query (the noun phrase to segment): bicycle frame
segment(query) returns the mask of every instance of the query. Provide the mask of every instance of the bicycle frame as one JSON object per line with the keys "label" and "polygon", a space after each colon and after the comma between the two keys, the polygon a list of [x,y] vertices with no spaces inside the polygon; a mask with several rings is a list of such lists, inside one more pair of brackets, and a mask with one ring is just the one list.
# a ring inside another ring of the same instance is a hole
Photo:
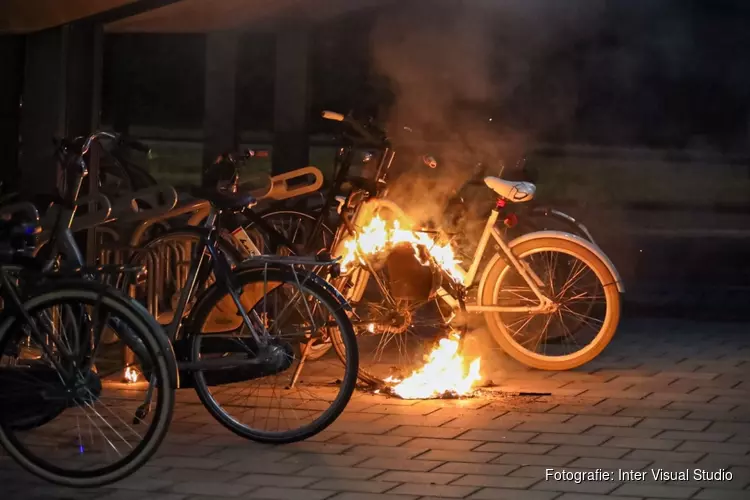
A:
{"label": "bicycle frame", "polygon": [[[463,306],[467,312],[525,312],[532,313],[549,311],[553,309],[553,303],[540,289],[544,282],[530,269],[516,258],[501,232],[495,227],[498,219],[499,212],[495,207],[490,214],[468,270],[464,271],[462,282],[457,284],[463,289],[468,289],[473,285],[488,244],[491,237],[495,240],[501,250],[503,258],[513,267],[517,270],[539,301],[537,305],[529,307],[507,306],[486,306],[475,304]],[[365,267],[364,272],[356,272],[353,289],[357,295],[349,298],[357,302],[361,297],[358,291],[363,291],[372,272],[372,267],[367,258],[363,256]],[[403,212],[396,204],[389,200],[373,199],[366,202],[375,205],[371,212],[375,215],[382,208],[403,216]],[[438,295],[450,305],[455,308],[460,307],[460,300],[441,286],[437,291]],[[342,236],[345,230],[356,236],[356,225],[343,214],[344,226],[337,236]],[[384,297],[388,297],[387,287],[374,275]],[[355,211],[353,220],[359,215],[363,205],[361,203]],[[341,244],[341,238],[337,237],[333,245]]]}

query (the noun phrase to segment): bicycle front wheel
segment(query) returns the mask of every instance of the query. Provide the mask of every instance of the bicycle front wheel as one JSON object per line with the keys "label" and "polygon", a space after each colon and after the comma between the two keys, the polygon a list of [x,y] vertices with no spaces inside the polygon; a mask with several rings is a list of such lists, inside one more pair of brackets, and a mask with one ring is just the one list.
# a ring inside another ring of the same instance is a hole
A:
{"label": "bicycle front wheel", "polygon": [[[174,406],[174,359],[166,341],[158,339],[159,327],[140,305],[111,289],[102,292],[88,283],[74,285],[57,283],[57,289],[40,293],[22,305],[28,316],[20,315],[3,324],[0,331],[0,351],[4,361],[0,370],[0,443],[12,458],[30,472],[48,481],[71,487],[95,487],[115,482],[133,473],[151,457],[166,435]],[[116,341],[104,343],[105,336]]]}
{"label": "bicycle front wheel", "polygon": [[[589,362],[601,353],[615,334],[620,318],[620,297],[615,278],[601,259],[594,253],[575,241],[552,238],[536,238],[517,245],[512,250],[521,263],[541,280],[540,290],[556,304],[552,310],[545,312],[484,312],[485,320],[494,339],[507,354],[527,366],[544,370],[569,370]],[[534,307],[539,301],[529,286],[514,267],[508,265],[504,259],[497,259],[487,275],[485,288],[481,292],[481,304],[485,305]]]}
{"label": "bicycle front wheel", "polygon": [[[198,366],[193,376],[196,390],[201,401],[215,418],[234,433],[255,441],[280,444],[303,440],[322,431],[341,414],[353,394],[357,377],[358,357],[355,333],[344,304],[328,291],[317,275],[286,267],[245,269],[234,275],[235,282],[242,291],[240,301],[255,330],[270,334],[268,345],[258,345],[241,316],[230,294],[214,285],[195,307],[188,324],[192,326],[188,340],[191,365]],[[333,352],[315,359],[309,357],[309,347],[319,342],[327,342],[334,333],[340,339],[347,356],[343,365]]]}

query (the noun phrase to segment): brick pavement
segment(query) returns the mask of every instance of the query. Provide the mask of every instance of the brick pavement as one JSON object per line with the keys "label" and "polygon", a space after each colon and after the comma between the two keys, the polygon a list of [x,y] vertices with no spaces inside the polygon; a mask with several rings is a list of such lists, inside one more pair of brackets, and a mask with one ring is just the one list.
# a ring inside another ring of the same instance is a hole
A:
{"label": "brick pavement", "polygon": [[[44,484],[20,470],[5,457],[0,457],[0,499],[174,500],[249,499],[318,500],[425,500],[455,498],[499,500],[692,499],[699,500],[750,499],[750,329],[748,325],[651,321],[624,323],[610,349],[582,370],[559,373],[528,371],[492,353],[490,361],[498,369],[488,377],[498,384],[491,397],[458,401],[406,401],[358,392],[344,415],[329,429],[307,442],[275,447],[249,443],[229,433],[200,411],[190,393],[183,394],[168,438],[153,461],[131,478],[104,489],[75,491]],[[544,480],[546,468],[572,471],[661,469],[675,471],[696,468],[731,471],[733,481],[658,481],[648,476],[642,481],[592,481],[582,482]],[[511,396],[519,391],[551,395]]]}

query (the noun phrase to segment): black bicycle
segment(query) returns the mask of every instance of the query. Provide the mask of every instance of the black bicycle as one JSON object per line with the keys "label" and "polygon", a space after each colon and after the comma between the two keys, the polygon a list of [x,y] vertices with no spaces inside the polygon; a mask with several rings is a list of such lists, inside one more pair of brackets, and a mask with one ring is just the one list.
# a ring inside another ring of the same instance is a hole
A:
{"label": "black bicycle", "polygon": [[[329,258],[258,256],[240,263],[223,243],[221,221],[228,215],[253,206],[256,202],[251,195],[229,190],[199,189],[193,194],[210,202],[211,210],[202,227],[187,227],[160,235],[139,249],[133,249],[132,265],[141,266],[150,258],[158,264],[152,270],[164,270],[165,276],[177,274],[183,278],[171,292],[165,289],[161,295],[172,307],[170,314],[160,317],[161,323],[174,346],[180,371],[180,387],[194,387],[204,405],[222,424],[239,435],[262,442],[285,443],[305,439],[319,432],[332,423],[344,409],[354,391],[358,366],[356,339],[349,316],[349,305],[332,286],[308,268],[323,269],[335,275],[337,263]],[[60,267],[80,265],[81,255],[70,232],[74,211],[61,209],[48,249],[57,249],[46,258]],[[334,330],[340,345],[348,354],[347,362],[306,364],[307,354],[305,347],[324,337],[329,338]],[[68,163],[81,167],[68,181],[76,200],[85,171],[84,161],[94,140],[114,135],[101,132],[90,135]]]}
{"label": "black bicycle", "polygon": [[[40,261],[28,255],[40,230],[35,206],[26,203],[3,207],[0,214],[0,295],[2,302],[0,317],[0,442],[11,457],[27,470],[46,480],[66,486],[91,487],[115,482],[133,473],[153,455],[166,435],[173,411],[177,381],[177,365],[171,346],[155,321],[141,305],[103,282],[106,275],[137,273],[139,269],[117,268],[83,268],[57,272],[44,271]],[[142,375],[140,384],[124,385],[123,378],[136,371]],[[129,362],[125,362],[122,353],[126,348],[133,353]],[[19,214],[31,214],[31,222],[18,221]]]}

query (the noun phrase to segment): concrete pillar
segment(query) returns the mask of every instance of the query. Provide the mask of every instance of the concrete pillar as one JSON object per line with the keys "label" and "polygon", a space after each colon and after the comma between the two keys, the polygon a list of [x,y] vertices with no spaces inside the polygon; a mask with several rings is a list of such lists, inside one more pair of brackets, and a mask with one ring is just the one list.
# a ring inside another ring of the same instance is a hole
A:
{"label": "concrete pillar", "polygon": [[101,56],[101,28],[93,23],[77,23],[32,34],[26,37],[26,45],[23,99],[20,124],[22,145],[20,160],[22,190],[28,195],[56,193],[56,167],[53,142],[54,137],[70,137],[87,134],[98,125],[99,81],[100,63],[96,58]]}
{"label": "concrete pillar", "polygon": [[289,25],[276,35],[276,54],[274,114],[273,171],[276,174],[308,166],[309,156],[309,137],[308,126],[310,99],[310,37],[306,27],[299,25]]}
{"label": "concrete pillar", "polygon": [[236,128],[236,80],[238,47],[239,37],[237,32],[218,32],[208,34],[206,41],[206,57],[204,109],[204,143],[203,162],[204,166],[209,165],[219,154],[236,151],[238,145],[238,136]]}
{"label": "concrete pillar", "polygon": [[0,166],[0,178],[3,183],[3,190],[9,190],[15,189],[18,182],[18,169],[20,102],[23,78],[23,72],[24,36],[0,36],[0,59],[3,63],[4,71],[0,72]]}

